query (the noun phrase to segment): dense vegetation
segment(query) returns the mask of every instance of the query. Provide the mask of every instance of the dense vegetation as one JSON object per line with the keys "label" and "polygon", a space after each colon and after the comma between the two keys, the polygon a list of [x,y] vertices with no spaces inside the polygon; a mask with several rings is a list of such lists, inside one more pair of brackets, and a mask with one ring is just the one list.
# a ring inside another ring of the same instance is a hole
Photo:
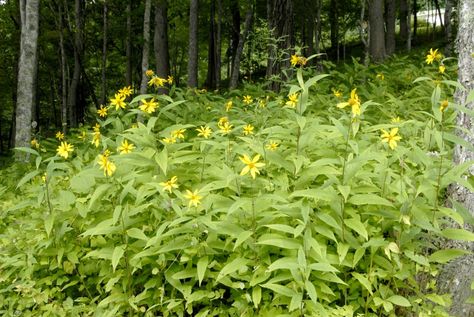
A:
{"label": "dense vegetation", "polygon": [[[454,166],[449,155],[454,142],[473,148],[453,133],[456,111],[473,112],[452,100],[456,62],[433,51],[391,58],[386,64],[366,67],[357,61],[337,68],[329,62],[324,63],[326,74],[318,73],[303,56],[292,56],[291,80],[283,86],[281,94],[271,93],[254,84],[223,94],[176,87],[172,80],[160,80],[148,71],[152,92],[146,95],[130,96],[128,87],[116,87],[118,91],[105,108],[100,108],[92,125],[85,125],[64,136],[59,130],[55,138],[36,135],[30,148],[17,149],[30,155],[30,166],[13,165],[1,171],[0,232],[0,311],[3,315],[40,316],[369,316],[445,316],[450,297],[435,292],[438,265],[465,253],[462,249],[439,250],[437,242],[446,238],[472,241],[473,234],[462,229],[446,228],[445,224],[472,222],[472,216],[453,200],[457,211],[444,206],[444,192],[450,183],[459,182],[472,190],[472,180],[461,177],[470,164]],[[158,92],[161,84],[169,89],[169,96]]]}

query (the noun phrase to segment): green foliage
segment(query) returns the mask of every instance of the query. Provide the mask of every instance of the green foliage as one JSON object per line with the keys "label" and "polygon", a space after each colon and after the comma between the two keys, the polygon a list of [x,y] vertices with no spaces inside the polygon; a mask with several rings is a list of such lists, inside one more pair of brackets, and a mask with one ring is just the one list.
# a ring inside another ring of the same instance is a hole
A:
{"label": "green foliage", "polygon": [[[75,147],[67,159],[54,155],[59,142],[41,139],[38,151],[29,151],[34,163],[24,176],[5,182],[0,189],[3,194],[0,243],[0,312],[5,315],[40,316],[273,316],[399,316],[413,312],[420,316],[447,316],[448,296],[436,294],[435,279],[438,265],[465,253],[460,250],[434,250],[431,241],[435,236],[471,240],[473,235],[461,229],[446,229],[449,218],[462,225],[468,219],[441,204],[445,187],[455,181],[472,188],[471,180],[462,178],[469,165],[453,167],[449,157],[456,107],[452,101],[443,113],[437,107],[454,91],[447,75],[438,74],[437,66],[424,66],[403,56],[377,68],[366,68],[354,61],[354,66],[330,71],[330,76],[314,74],[311,69],[297,68],[295,81],[288,84],[288,95],[274,96],[252,86],[224,97],[198,91],[185,91],[171,87],[169,96],[153,94],[128,99],[126,110],[109,108],[107,118],[97,118],[96,144],[93,131],[77,131],[65,140]],[[354,87],[361,100],[360,115],[352,115],[353,107],[339,108],[335,106],[347,100]],[[381,139],[382,129],[392,133],[396,127],[401,138],[392,149]],[[138,107],[153,97],[161,106],[149,115]],[[213,130],[208,139],[196,129],[204,125]],[[125,140],[134,146],[130,153],[120,154]],[[244,127],[254,126],[252,133],[244,134]],[[334,96],[330,89],[341,90],[342,96]],[[225,133],[226,116],[232,132]],[[243,95],[250,95],[252,101],[246,104]],[[447,61],[447,73],[454,71]],[[424,74],[428,79],[413,81]]]}

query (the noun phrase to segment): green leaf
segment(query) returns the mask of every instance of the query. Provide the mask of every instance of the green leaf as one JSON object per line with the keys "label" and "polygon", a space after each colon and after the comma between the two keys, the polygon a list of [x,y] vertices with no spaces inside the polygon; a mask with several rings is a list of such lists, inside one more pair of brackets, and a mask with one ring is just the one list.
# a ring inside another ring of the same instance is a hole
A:
{"label": "green leaf", "polygon": [[283,257],[276,260],[269,266],[267,270],[271,272],[275,270],[285,269],[292,270],[297,269],[300,267],[296,258],[292,257]]}
{"label": "green leaf", "polygon": [[257,309],[261,301],[262,296],[261,287],[257,285],[258,286],[253,287],[252,292],[252,302],[254,303],[254,307]]}
{"label": "green leaf", "polygon": [[18,183],[16,187],[17,189],[19,188],[26,183],[36,176],[41,172],[37,170],[34,171],[30,172],[24,176],[22,178]]}
{"label": "green leaf", "polygon": [[372,286],[372,285],[368,279],[363,275],[359,273],[356,272],[352,272],[352,274],[359,282],[362,286],[368,290],[371,295],[373,295]]}
{"label": "green leaf", "polygon": [[462,229],[449,228],[442,231],[442,235],[447,238],[449,239],[467,241],[474,241],[474,233],[463,229]]}
{"label": "green leaf", "polygon": [[224,277],[238,270],[247,265],[250,261],[250,260],[243,258],[239,257],[226,264],[221,270],[218,275],[216,279],[216,281],[218,281]]}
{"label": "green leaf", "polygon": [[426,294],[425,297],[426,299],[435,303],[441,306],[446,307],[448,306],[446,302],[443,297],[437,294]]}
{"label": "green leaf", "polygon": [[309,268],[316,271],[327,272],[339,272],[339,270],[327,263],[313,263],[309,265]]}
{"label": "green leaf", "polygon": [[141,229],[137,228],[132,228],[127,230],[127,235],[132,238],[139,240],[147,241],[149,240],[148,238]]}
{"label": "green leaf", "polygon": [[291,312],[293,311],[301,308],[301,306],[303,299],[303,295],[301,294],[296,294],[292,296],[290,304],[288,310],[289,308],[289,312]]}
{"label": "green leaf", "polygon": [[359,220],[355,218],[350,218],[352,219],[345,219],[344,222],[347,226],[363,237],[364,237],[367,242],[368,239],[368,233],[366,229],[364,224]]}
{"label": "green leaf", "polygon": [[253,235],[253,232],[251,231],[244,231],[240,233],[239,234],[234,245],[234,246],[233,250],[235,251],[240,245]]}
{"label": "green leaf", "polygon": [[205,275],[205,273],[207,269],[209,261],[208,256],[204,256],[199,259],[197,265],[197,274],[199,285],[200,287]]}
{"label": "green leaf", "polygon": [[290,196],[290,198],[299,197],[304,197],[311,198],[317,201],[319,200],[326,201],[333,201],[334,199],[334,193],[330,191],[326,190],[318,189],[306,189],[304,190],[298,190],[293,192]]}
{"label": "green leaf", "polygon": [[112,186],[111,184],[102,184],[96,188],[90,200],[89,205],[89,210],[91,210],[96,202],[97,201],[104,196],[104,193],[108,191]]}
{"label": "green leaf", "polygon": [[125,245],[121,245],[114,248],[112,255],[112,259],[111,260],[114,273],[115,271],[115,270],[120,260],[124,254],[126,246]]}
{"label": "green leaf", "polygon": [[390,201],[386,200],[386,199],[374,194],[356,194],[351,197],[348,201],[350,203],[356,205],[380,205],[392,207],[393,205]]}
{"label": "green leaf", "polygon": [[48,214],[45,219],[44,222],[45,230],[47,234],[48,238],[49,238],[54,224],[55,218],[54,212],[53,214]]}
{"label": "green leaf", "polygon": [[346,202],[350,193],[351,189],[351,187],[347,185],[338,185],[337,187],[339,191],[342,195],[344,199],[345,203]]}
{"label": "green leaf", "polygon": [[168,162],[168,152],[166,147],[164,147],[162,151],[155,156],[155,160],[160,167],[163,172],[163,173],[165,176],[167,172]]}
{"label": "green leaf", "polygon": [[313,85],[322,79],[327,77],[331,75],[328,74],[320,74],[310,78],[304,85],[304,89],[307,90]]}
{"label": "green leaf", "polygon": [[387,300],[392,303],[398,306],[406,307],[410,307],[411,305],[411,304],[405,297],[398,295],[391,295]]}
{"label": "green leaf", "polygon": [[316,290],[314,286],[311,282],[312,281],[306,280],[305,283],[305,287],[306,291],[308,294],[311,300],[316,304],[317,302],[317,294]]}
{"label": "green leaf", "polygon": [[267,288],[275,292],[275,293],[289,297],[292,297],[297,294],[294,290],[288,287],[282,285],[271,283],[266,283],[261,285],[262,287]]}
{"label": "green leaf", "polygon": [[261,239],[261,240],[257,242],[257,244],[268,245],[274,246],[279,248],[290,249],[297,249],[300,247],[300,243],[297,240],[289,238],[274,238],[270,239]]}
{"label": "green leaf", "polygon": [[359,248],[355,251],[354,255],[352,267],[355,267],[360,260],[365,254],[366,249],[364,248]]}

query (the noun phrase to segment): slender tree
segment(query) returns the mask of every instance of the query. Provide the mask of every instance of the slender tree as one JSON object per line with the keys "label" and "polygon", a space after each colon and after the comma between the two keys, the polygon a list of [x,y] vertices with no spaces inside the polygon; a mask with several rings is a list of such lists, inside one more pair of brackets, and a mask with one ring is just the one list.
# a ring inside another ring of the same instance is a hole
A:
{"label": "slender tree", "polygon": [[380,62],[384,60],[386,52],[385,49],[385,35],[384,31],[383,4],[383,0],[370,0],[369,5],[369,25],[370,29],[369,44],[369,50],[372,60],[376,62]]}
{"label": "slender tree", "polygon": [[[293,5],[292,0],[267,0],[267,15],[269,23],[269,28],[273,38],[278,42],[276,43],[270,43],[268,50],[269,50],[269,56],[267,65],[266,76],[271,81],[270,85],[270,89],[274,91],[280,91],[280,80],[286,80],[282,71],[290,66],[289,60],[290,58],[290,48],[292,43],[293,29],[293,22],[292,18],[293,14]],[[274,76],[280,79],[275,80]]]}
{"label": "slender tree", "polygon": [[334,57],[338,59],[339,61],[339,20],[337,2],[336,0],[330,0],[329,15],[330,31],[331,51]]}
{"label": "slender tree", "polygon": [[399,13],[400,33],[400,37],[401,39],[406,41],[406,40],[408,36],[408,1],[406,0],[399,0]]}
{"label": "slender tree", "polygon": [[[474,278],[474,242],[470,241],[460,245],[456,245],[457,248],[464,248],[472,253],[449,262],[444,268],[438,279],[438,285],[442,291],[451,293],[453,302],[449,312],[454,316],[474,316],[474,305],[465,302],[472,295],[471,284]],[[469,93],[474,90],[474,60],[471,55],[474,44],[474,38],[472,35],[472,25],[474,25],[474,0],[460,0],[458,8],[459,20],[459,27],[457,40],[458,60],[458,78],[464,89],[457,89],[455,96],[455,100],[457,104],[465,105],[471,112],[474,108],[474,102],[468,102],[467,98]],[[474,218],[474,193],[460,184],[454,184],[449,190],[451,199],[463,205]],[[460,137],[470,144],[474,144],[474,131],[473,118],[466,113],[460,112],[457,118],[457,124]],[[461,164],[474,161],[474,153],[470,148],[459,144],[455,146],[453,158],[455,164]],[[473,227],[466,225],[466,229],[473,231]],[[473,172],[471,163],[470,175],[472,176]]]}
{"label": "slender tree", "polygon": [[141,77],[140,94],[145,94],[147,90],[147,85],[148,79],[146,75],[146,71],[148,70],[149,66],[149,60],[150,38],[150,26],[151,4],[151,0],[146,0],[145,5],[144,17],[143,28],[143,47],[142,52],[141,73]]}
{"label": "slender tree", "polygon": [[386,55],[392,55],[395,51],[396,44],[395,37],[396,14],[396,0],[385,0],[385,13],[386,35],[385,39],[386,43]]}
{"label": "slender tree", "polygon": [[217,33],[216,10],[216,0],[211,0],[210,5],[209,33],[208,52],[208,65],[206,82],[206,86],[210,89],[214,90],[217,86],[217,61],[218,57],[217,48]]}
{"label": "slender tree", "polygon": [[[26,147],[30,145],[31,135],[32,111],[36,101],[35,93],[36,89],[37,51],[39,20],[39,0],[20,0],[20,7],[21,30],[20,49],[20,56],[18,66],[17,100],[16,111],[15,147]],[[19,155],[17,159],[23,159]]]}
{"label": "slender tree", "polygon": [[154,44],[154,50],[156,66],[156,75],[162,78],[167,78],[170,73],[169,55],[168,40],[168,5],[167,0],[157,0],[155,7],[155,21]]}
{"label": "slender tree", "polygon": [[[83,37],[84,24],[83,13],[83,1],[79,0],[75,0],[74,11],[75,28],[69,28],[74,30],[74,69],[68,93],[68,108],[69,122],[71,126],[76,127],[83,110],[84,109],[79,109],[79,89],[82,71],[82,62],[84,46]],[[69,21],[69,26],[73,24]],[[65,6],[67,3],[65,0]],[[80,106],[83,107],[82,103]]]}
{"label": "slender tree", "polygon": [[237,87],[238,80],[239,76],[240,62],[244,46],[245,41],[251,27],[253,19],[253,7],[251,6],[248,10],[245,17],[244,32],[239,36],[239,41],[236,52],[230,79],[229,84],[229,90]]}
{"label": "slender tree", "polygon": [[101,82],[102,84],[100,104],[105,104],[106,100],[107,92],[107,79],[106,75],[107,55],[107,43],[108,21],[108,9],[107,0],[104,0],[103,7],[103,30],[102,34],[103,38],[102,45],[102,66]]}
{"label": "slender tree", "polygon": [[190,0],[189,21],[189,37],[188,60],[188,87],[195,88],[198,84],[198,0]]}
{"label": "slender tree", "polygon": [[132,30],[131,7],[131,1],[133,0],[129,0],[127,1],[126,10],[126,85],[131,87],[132,83],[132,45],[131,40],[132,34]]}

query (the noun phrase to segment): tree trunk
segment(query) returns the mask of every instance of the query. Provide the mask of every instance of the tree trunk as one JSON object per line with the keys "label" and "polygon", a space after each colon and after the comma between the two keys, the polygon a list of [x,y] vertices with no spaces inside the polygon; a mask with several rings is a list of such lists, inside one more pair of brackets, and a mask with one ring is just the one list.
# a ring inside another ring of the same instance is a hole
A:
{"label": "tree trunk", "polygon": [[321,32],[321,24],[322,26],[321,19],[321,14],[322,0],[317,0],[316,5],[316,21],[315,40],[315,53],[318,54],[320,53]]}
{"label": "tree trunk", "polygon": [[217,85],[217,34],[217,30],[215,18],[215,0],[211,0],[210,7],[209,35],[208,56],[208,65],[206,82],[205,86],[212,90],[216,89]]}
{"label": "tree trunk", "polygon": [[[293,14],[293,5],[292,0],[267,0],[267,12],[269,24],[269,28],[273,39],[278,40],[278,43],[270,43],[269,48],[269,56],[266,73],[267,78],[270,79],[270,89],[274,91],[279,91],[281,82],[281,80],[285,80],[288,78],[283,78],[284,74],[282,72],[285,68],[289,68],[290,64],[290,54],[289,50],[291,47],[293,22],[292,18]],[[272,80],[272,76],[277,76],[280,80]]]}
{"label": "tree trunk", "polygon": [[59,11],[59,29],[60,51],[61,77],[61,123],[62,131],[65,135],[67,131],[67,110],[68,106],[67,99],[67,72],[66,74],[67,61],[65,49],[64,36],[63,31],[64,25],[64,21],[62,4],[61,1],[58,5]]}
{"label": "tree trunk", "polygon": [[190,0],[189,23],[189,37],[188,60],[188,87],[193,88],[198,87],[198,4],[198,0]]}
{"label": "tree trunk", "polygon": [[413,6],[412,4],[413,12],[413,20],[414,18],[413,24],[413,28],[412,37],[416,39],[418,26],[417,15],[418,9],[417,0],[413,0]]}
{"label": "tree trunk", "polygon": [[[16,109],[15,147],[29,147],[31,138],[32,110],[35,104],[36,78],[35,73],[37,69],[37,45],[39,22],[39,0],[20,0],[21,29],[20,50],[20,56],[18,66],[17,104]],[[25,155],[19,155],[17,159],[24,159]]]}
{"label": "tree trunk", "polygon": [[453,17],[452,10],[455,4],[455,0],[446,0],[445,15],[444,14],[445,28],[445,36],[446,40],[445,55],[450,57],[453,53],[454,49],[454,43],[455,41],[453,29]]}
{"label": "tree trunk", "polygon": [[101,96],[100,104],[103,105],[106,103],[107,92],[106,77],[107,52],[107,23],[108,25],[107,17],[108,13],[107,0],[104,0],[103,7],[103,29],[102,58],[102,70],[101,79],[102,83]]}
{"label": "tree trunk", "polygon": [[242,54],[245,41],[252,24],[253,16],[253,8],[250,8],[246,14],[244,28],[244,32],[240,35],[234,62],[229,83],[229,89],[233,89],[237,87],[239,76],[240,65],[240,61]]}
{"label": "tree trunk", "polygon": [[407,51],[411,51],[412,38],[411,23],[411,11],[412,13],[411,6],[411,0],[407,0],[408,5],[407,30],[408,34],[407,35],[407,39],[406,43]]}
{"label": "tree trunk", "polygon": [[361,0],[361,9],[359,25],[359,33],[361,40],[361,41],[364,45],[364,65],[368,65],[370,61],[369,48],[369,26],[366,19],[366,0]]}
{"label": "tree trunk", "polygon": [[126,85],[131,87],[132,83],[132,55],[131,57],[132,51],[131,39],[132,33],[131,35],[132,30],[131,13],[131,1],[133,0],[129,0],[127,1],[126,10],[126,18],[127,16],[126,23]]}
{"label": "tree trunk", "polygon": [[146,73],[149,67],[149,57],[150,35],[150,22],[151,0],[146,0],[145,5],[144,17],[143,32],[143,39],[144,39],[142,51],[141,75],[140,94],[145,94],[147,90],[147,86],[148,80]]}
{"label": "tree trunk", "polygon": [[386,55],[390,55],[394,54],[396,46],[395,37],[396,10],[396,0],[385,0],[386,24]]}
{"label": "tree trunk", "polygon": [[314,46],[315,24],[315,10],[317,5],[318,7],[318,1],[314,1],[314,3],[311,3],[307,9],[304,22],[305,30],[306,31],[304,35],[305,48],[304,55],[308,57],[314,54],[315,52]]}
{"label": "tree trunk", "polygon": [[338,18],[337,1],[335,0],[331,0],[330,3],[329,15],[330,31],[331,50],[331,54],[338,59],[339,51],[338,53],[339,41],[339,27]]}
{"label": "tree trunk", "polygon": [[217,4],[218,16],[217,24],[216,45],[216,88],[218,89],[220,88],[221,74],[222,60],[221,62],[222,48],[222,17],[223,15],[222,0],[217,0]]}
{"label": "tree trunk", "polygon": [[385,56],[384,19],[383,18],[383,0],[370,0],[369,5],[369,23],[370,27],[369,50],[371,58],[375,62],[381,62],[384,60]]}
{"label": "tree trunk", "polygon": [[[163,78],[167,78],[170,74],[169,54],[168,39],[168,25],[167,0],[160,0],[156,3],[155,10],[155,22],[154,45],[154,50],[156,66],[156,76]],[[166,88],[163,92],[166,92]]]}
{"label": "tree trunk", "polygon": [[[474,25],[474,0],[460,0],[458,8],[459,20],[459,26],[457,42],[457,49],[459,54],[458,61],[458,77],[465,90],[456,89],[455,98],[455,102],[462,105],[466,105],[467,109],[474,110],[474,102],[466,103],[468,93],[474,90],[474,60],[471,55],[474,44],[474,38],[472,35],[472,25]],[[473,280],[474,274],[474,253],[452,261],[444,267],[438,279],[438,284],[441,291],[448,292],[452,295],[452,305],[449,312],[454,316],[465,317],[470,317],[474,316],[474,305],[465,303],[466,299],[473,295],[470,286]],[[474,193],[459,184],[451,185],[449,192],[451,199],[461,203],[474,217]],[[465,113],[459,113],[457,118],[458,134],[470,144],[474,144],[474,119]],[[474,152],[460,145],[456,145],[454,151],[453,159],[456,164],[460,164],[474,160]],[[474,252],[474,242],[470,241],[455,246],[461,248]],[[471,178],[474,174],[474,167],[472,165],[469,171]],[[473,227],[466,225],[466,229],[473,231]]]}
{"label": "tree trunk", "polygon": [[400,30],[400,38],[404,41],[406,41],[408,37],[408,4],[407,0],[400,0],[399,5],[399,10]]}
{"label": "tree trunk", "polygon": [[75,17],[74,40],[74,65],[73,76],[70,85],[68,99],[68,108],[69,122],[72,127],[76,127],[79,120],[78,115],[82,112],[79,108],[79,91],[78,93],[79,88],[82,70],[81,60],[83,53],[83,15],[82,0],[75,0]]}
{"label": "tree trunk", "polygon": [[230,0],[230,9],[232,13],[232,25],[231,29],[230,48],[229,46],[230,52],[230,56],[231,60],[229,72],[229,79],[230,81],[231,72],[233,68],[235,56],[236,54],[239,41],[240,33],[240,28],[241,20],[240,11],[238,3],[238,0]]}

